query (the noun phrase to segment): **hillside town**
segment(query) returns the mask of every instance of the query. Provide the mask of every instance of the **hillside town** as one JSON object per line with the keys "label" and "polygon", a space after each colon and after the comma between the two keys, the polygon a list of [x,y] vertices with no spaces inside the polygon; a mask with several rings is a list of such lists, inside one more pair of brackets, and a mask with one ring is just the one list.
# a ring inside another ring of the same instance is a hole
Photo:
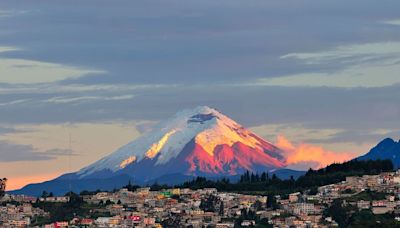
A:
{"label": "hillside town", "polygon": [[374,215],[390,215],[394,222],[400,221],[400,171],[382,173],[378,175],[350,176],[340,183],[323,186],[316,189],[303,192],[295,192],[288,195],[275,195],[269,198],[261,195],[249,195],[230,192],[219,192],[214,188],[208,188],[193,190],[186,188],[163,189],[158,191],[151,191],[149,187],[138,188],[131,192],[126,188],[111,192],[99,192],[92,194],[86,194],[82,193],[80,197],[85,205],[90,205],[90,216],[77,215],[70,219],[57,221],[45,222],[52,212],[37,205],[61,205],[69,203],[72,199],[68,196],[57,197],[49,194],[45,197],[31,197],[19,195],[6,195],[1,199],[0,216],[0,227],[43,227],[47,228],[70,227],[209,227],[249,227],[253,226],[264,227],[338,227],[338,222],[326,212],[339,200],[342,207],[350,207],[360,211],[369,211]]}

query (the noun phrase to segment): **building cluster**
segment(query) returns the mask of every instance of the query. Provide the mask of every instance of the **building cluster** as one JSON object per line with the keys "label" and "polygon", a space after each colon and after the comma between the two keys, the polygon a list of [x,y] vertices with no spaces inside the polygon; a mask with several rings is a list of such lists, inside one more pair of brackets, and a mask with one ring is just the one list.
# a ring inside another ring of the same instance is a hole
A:
{"label": "building cluster", "polygon": [[[379,175],[373,175],[355,176],[347,177],[346,180],[340,183],[319,187],[318,191],[320,198],[323,202],[330,203],[337,198],[342,198],[347,199],[343,203],[355,206],[361,210],[364,209],[370,209],[375,214],[398,213],[400,206],[400,171],[396,171],[398,172],[383,173]],[[367,191],[383,193],[385,199],[374,199],[368,200],[353,198],[351,197]]]}
{"label": "building cluster", "polygon": [[31,223],[32,218],[42,216],[40,217],[45,217],[49,215],[48,213],[40,209],[32,207],[32,204],[28,202],[25,202],[20,205],[11,204],[7,204],[4,206],[0,206],[0,227],[27,227],[32,224]]}
{"label": "building cluster", "polygon": [[[358,210],[370,210],[375,214],[381,214],[390,213],[395,215],[400,214],[400,171],[375,175],[348,177],[342,182],[320,187],[315,191],[296,192],[285,196],[276,194],[273,199],[269,199],[265,196],[247,195],[243,194],[220,192],[213,188],[208,188],[195,190],[187,189],[166,189],[158,191],[150,191],[150,188],[141,188],[131,191],[124,189],[114,192],[99,192],[95,194],[83,196],[83,201],[88,205],[96,205],[91,211],[98,216],[84,217],[78,215],[70,221],[60,221],[42,226],[47,228],[60,227],[194,227],[214,227],[218,228],[239,226],[248,227],[262,223],[278,227],[334,227],[338,225],[331,217],[324,216],[324,210],[331,206],[335,199],[340,199],[343,204],[352,206]],[[68,202],[69,197],[58,197],[36,198],[20,196],[11,196],[7,195],[8,199],[19,202],[19,206],[8,204],[0,208],[0,226],[11,227],[27,227],[34,216],[48,216],[48,214],[40,209],[32,208],[31,203],[37,200],[41,201],[63,203]],[[372,191],[378,193],[384,197],[379,199],[356,197],[361,194]],[[395,217],[397,221],[400,217]]]}
{"label": "building cluster", "polygon": [[[277,205],[277,209],[265,212],[270,224],[274,225],[274,227],[288,227],[292,226],[297,227],[334,227],[339,225],[330,217],[323,217],[324,210],[331,206],[334,200],[341,199],[343,206],[351,205],[360,210],[370,210],[374,214],[380,214],[393,213],[396,215],[400,215],[400,171],[397,172],[383,173],[379,175],[373,175],[355,176],[347,177],[345,181],[339,183],[319,187],[316,194],[309,191],[304,193],[297,192],[291,194],[287,197],[276,196]],[[374,197],[358,197],[361,195],[368,192],[378,193],[384,199],[374,199]],[[394,218],[400,222],[400,216]]]}
{"label": "building cluster", "polygon": [[[160,227],[164,226],[173,227],[234,227],[234,218],[240,215],[243,209],[249,210],[257,201],[261,205],[266,205],[267,197],[263,196],[255,196],[232,193],[227,193],[219,192],[213,188],[209,188],[196,190],[186,189],[167,189],[159,191],[150,191],[150,188],[140,188],[135,191],[130,191],[123,189],[115,193],[101,192],[94,195],[89,195],[84,197],[84,201],[91,204],[109,204],[102,211],[106,211],[111,215],[108,217],[100,217],[92,221],[92,224],[98,227]],[[246,224],[255,224],[255,221],[242,221]]]}

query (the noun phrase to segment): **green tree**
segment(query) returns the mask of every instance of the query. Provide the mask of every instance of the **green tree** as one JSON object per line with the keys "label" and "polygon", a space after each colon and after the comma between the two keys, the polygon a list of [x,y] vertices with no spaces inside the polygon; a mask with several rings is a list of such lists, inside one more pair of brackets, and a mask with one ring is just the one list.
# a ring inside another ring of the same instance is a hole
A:
{"label": "green tree", "polygon": [[254,203],[254,207],[256,211],[259,211],[263,209],[263,204],[258,200]]}
{"label": "green tree", "polygon": [[42,198],[47,198],[49,195],[50,194],[46,191],[43,191],[41,195]]}
{"label": "green tree", "polygon": [[338,223],[339,227],[348,227],[349,222],[350,224],[350,219],[352,215],[357,209],[356,207],[348,205],[344,206],[342,200],[340,199],[335,199],[332,203],[330,207],[324,212],[325,216],[329,216],[331,217]]}
{"label": "green tree", "polygon": [[275,196],[270,194],[270,195],[267,196],[267,206],[268,208],[277,209],[279,208],[279,204],[278,206]]}

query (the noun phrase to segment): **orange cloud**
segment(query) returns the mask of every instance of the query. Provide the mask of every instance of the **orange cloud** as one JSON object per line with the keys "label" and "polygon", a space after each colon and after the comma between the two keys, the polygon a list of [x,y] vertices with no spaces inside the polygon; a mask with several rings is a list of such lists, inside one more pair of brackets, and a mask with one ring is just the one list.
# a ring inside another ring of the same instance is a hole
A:
{"label": "orange cloud", "polygon": [[277,141],[276,145],[284,151],[288,166],[288,168],[299,169],[303,169],[314,168],[312,169],[322,168],[335,162],[342,162],[347,161],[355,157],[352,153],[344,152],[335,152],[326,150],[319,146],[303,143],[296,145],[292,143],[284,136],[281,135],[277,137]]}

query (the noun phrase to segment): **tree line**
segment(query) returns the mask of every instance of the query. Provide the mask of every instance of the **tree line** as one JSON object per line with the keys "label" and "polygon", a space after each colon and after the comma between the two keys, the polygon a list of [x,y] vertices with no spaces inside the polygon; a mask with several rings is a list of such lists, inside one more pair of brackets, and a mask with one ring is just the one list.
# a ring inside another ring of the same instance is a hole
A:
{"label": "tree line", "polygon": [[[221,191],[251,192],[268,195],[271,194],[284,194],[296,191],[303,191],[307,189],[314,189],[320,186],[336,183],[344,181],[347,176],[376,175],[382,172],[393,171],[394,167],[390,160],[372,160],[362,161],[352,160],[344,163],[335,163],[321,169],[316,170],[310,169],[302,176],[297,179],[293,178],[293,176],[285,180],[281,179],[274,174],[270,175],[268,172],[256,173],[247,171],[241,175],[238,182],[233,183],[227,178],[223,178],[219,180],[210,180],[204,177],[198,177],[175,187],[196,189],[205,188],[215,188]],[[169,187],[164,185],[159,187]]]}

